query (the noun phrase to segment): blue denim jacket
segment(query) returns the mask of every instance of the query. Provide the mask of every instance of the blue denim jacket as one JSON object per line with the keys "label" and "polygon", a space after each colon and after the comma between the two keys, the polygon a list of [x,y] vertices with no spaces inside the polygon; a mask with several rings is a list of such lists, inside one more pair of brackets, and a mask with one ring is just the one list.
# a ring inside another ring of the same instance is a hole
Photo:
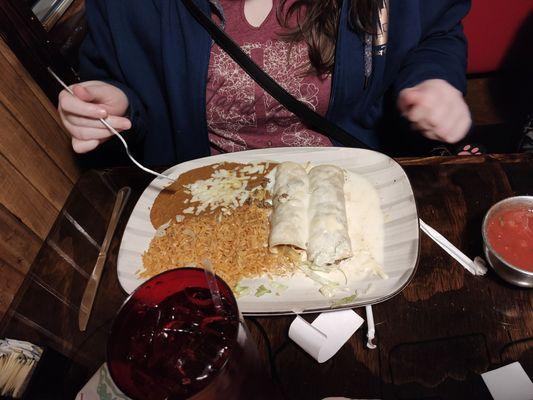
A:
{"label": "blue denim jacket", "polygon": [[[86,12],[89,28],[80,56],[81,75],[84,80],[104,80],[122,89],[128,97],[133,128],[126,135],[142,160],[149,165],[167,165],[209,155],[206,115],[206,81],[212,40],[209,35],[191,16],[180,0],[86,0]],[[365,46],[368,52],[368,38],[351,29],[348,19],[349,0],[343,0],[336,46],[335,63],[327,118],[373,148],[380,149],[393,132],[377,133],[376,128],[384,117],[384,106],[387,100],[393,99],[401,89],[413,86],[427,79],[444,79],[463,92],[466,85],[466,43],[460,21],[470,8],[470,0],[390,0],[387,51],[375,51],[371,54],[372,74],[365,79]],[[195,0],[201,9],[209,13],[218,0]]]}

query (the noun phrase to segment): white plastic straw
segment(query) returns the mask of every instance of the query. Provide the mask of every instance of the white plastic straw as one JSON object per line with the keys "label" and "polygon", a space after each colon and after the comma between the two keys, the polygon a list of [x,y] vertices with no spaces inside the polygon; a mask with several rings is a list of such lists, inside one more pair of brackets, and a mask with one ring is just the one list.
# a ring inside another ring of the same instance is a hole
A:
{"label": "white plastic straw", "polygon": [[215,274],[213,268],[212,264],[209,260],[205,259],[202,264],[207,281],[211,294],[215,309],[218,313],[222,313],[223,308],[220,291],[217,282]]}
{"label": "white plastic straw", "polygon": [[[111,132],[119,138],[123,145],[127,154],[130,159],[137,167],[146,172],[156,176],[162,178],[172,181],[176,181],[174,179],[162,174],[156,172],[146,167],[141,164],[132,156],[130,152],[126,141],[108,122],[101,118],[98,120]],[[57,76],[52,69],[48,67],[47,70],[57,81],[65,90],[73,96],[75,96],[74,92]]]}
{"label": "white plastic straw", "polygon": [[476,257],[473,261],[468,257],[438,232],[430,226],[426,224],[423,220],[419,219],[420,226],[421,230],[451,256],[456,260],[469,272],[474,275],[484,275],[487,271],[484,260],[480,257]]}
{"label": "white plastic straw", "polygon": [[368,306],[365,306],[366,315],[367,329],[367,345],[366,343],[367,348],[371,349],[375,349],[378,347],[372,342],[375,338],[375,326],[372,307],[371,305],[366,305]]}

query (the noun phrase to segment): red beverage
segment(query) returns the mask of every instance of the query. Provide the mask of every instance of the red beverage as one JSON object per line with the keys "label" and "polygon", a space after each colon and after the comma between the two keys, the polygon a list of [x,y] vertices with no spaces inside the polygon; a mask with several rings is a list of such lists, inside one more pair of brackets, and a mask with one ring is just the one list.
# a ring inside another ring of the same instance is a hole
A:
{"label": "red beverage", "polygon": [[228,399],[274,399],[278,397],[268,388],[268,377],[261,367],[256,348],[251,340],[244,324],[240,319],[236,301],[229,287],[217,276],[217,280],[222,300],[222,310],[215,309],[203,269],[184,268],[166,272],[151,279],[135,291],[125,303],[114,322],[108,346],[108,365],[113,380],[124,393],[135,400]]}

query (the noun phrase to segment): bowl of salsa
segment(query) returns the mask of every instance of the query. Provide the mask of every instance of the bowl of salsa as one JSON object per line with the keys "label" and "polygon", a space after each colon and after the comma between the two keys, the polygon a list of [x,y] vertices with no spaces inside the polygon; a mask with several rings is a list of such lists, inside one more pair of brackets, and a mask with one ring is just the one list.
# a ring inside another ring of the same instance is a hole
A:
{"label": "bowl of salsa", "polygon": [[502,200],[491,207],[485,216],[482,227],[482,232],[484,243],[484,250],[487,260],[496,273],[510,283],[524,287],[533,287],[533,196],[517,196]]}

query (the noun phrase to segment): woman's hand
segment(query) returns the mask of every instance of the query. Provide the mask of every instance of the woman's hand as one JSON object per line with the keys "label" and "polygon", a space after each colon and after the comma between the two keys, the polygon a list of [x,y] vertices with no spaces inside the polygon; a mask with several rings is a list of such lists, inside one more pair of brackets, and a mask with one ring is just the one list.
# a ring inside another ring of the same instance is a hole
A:
{"label": "woman's hand", "polygon": [[420,131],[422,135],[430,139],[450,143],[456,143],[465,137],[469,130],[472,122],[469,109],[464,100],[461,92],[444,80],[435,79],[425,81],[413,87],[402,90],[399,95],[397,105],[403,116],[411,122],[413,128]]}
{"label": "woman's hand", "polygon": [[75,152],[84,153],[92,150],[114,135],[97,119],[103,118],[114,128],[120,132],[131,128],[131,123],[129,119],[124,117],[129,105],[128,100],[124,92],[115,86],[99,81],[89,81],[70,86],[76,96],[72,96],[64,89],[59,95],[59,102],[58,109],[62,122],[72,137],[72,146]]}

